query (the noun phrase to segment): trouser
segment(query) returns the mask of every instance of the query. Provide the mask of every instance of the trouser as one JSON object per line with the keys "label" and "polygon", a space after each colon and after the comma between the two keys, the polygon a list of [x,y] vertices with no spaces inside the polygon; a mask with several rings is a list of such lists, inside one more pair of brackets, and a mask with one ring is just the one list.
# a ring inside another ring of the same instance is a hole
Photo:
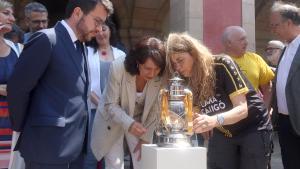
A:
{"label": "trouser", "polygon": [[29,161],[25,159],[25,169],[83,169],[83,161],[84,157],[83,153],[81,153],[78,158],[73,161],[69,163],[63,164],[48,164],[35,162]]}
{"label": "trouser", "polygon": [[217,131],[214,131],[213,136],[209,141],[208,152],[208,165],[209,169],[266,169],[270,158],[271,152],[271,147],[272,131],[265,130],[263,131],[255,131],[241,134],[237,136],[233,136],[232,138],[227,138],[221,133]]}
{"label": "trouser", "polygon": [[87,152],[85,156],[84,163],[84,169],[97,169],[97,160],[94,155],[91,149],[90,143],[91,141],[91,133],[93,125],[94,117],[95,117],[96,109],[91,109],[91,113],[89,117],[88,133]]}
{"label": "trouser", "polygon": [[[105,169],[124,169],[124,151],[123,144],[124,136],[121,136],[116,142],[113,146],[110,151],[105,157]],[[132,160],[133,166],[134,169],[141,169],[141,161],[139,161],[137,160],[139,153],[140,152],[133,153],[134,149],[137,144],[139,140],[138,138],[129,133],[126,133],[125,136],[126,141],[128,145],[129,151],[130,151]]]}
{"label": "trouser", "polygon": [[284,168],[285,169],[299,169],[300,167],[300,136],[295,133],[294,129],[293,129],[288,115],[279,114],[278,129],[279,142],[281,149],[282,160]]}

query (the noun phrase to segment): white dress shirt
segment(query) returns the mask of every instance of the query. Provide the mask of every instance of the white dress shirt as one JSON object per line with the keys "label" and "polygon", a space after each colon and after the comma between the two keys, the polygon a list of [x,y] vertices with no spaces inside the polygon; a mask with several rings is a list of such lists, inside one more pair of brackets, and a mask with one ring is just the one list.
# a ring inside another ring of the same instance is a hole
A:
{"label": "white dress shirt", "polygon": [[62,20],[61,22],[62,24],[66,29],[71,38],[71,39],[74,44],[74,45],[76,49],[75,41],[78,40],[77,36],[76,35],[72,29],[65,20]]}
{"label": "white dress shirt", "polygon": [[300,35],[299,35],[289,44],[288,44],[285,50],[281,60],[278,66],[277,78],[276,85],[277,102],[278,106],[278,112],[282,114],[288,115],[289,114],[287,105],[286,96],[286,92],[285,92],[287,81],[291,66],[292,63],[295,55],[300,44]]}

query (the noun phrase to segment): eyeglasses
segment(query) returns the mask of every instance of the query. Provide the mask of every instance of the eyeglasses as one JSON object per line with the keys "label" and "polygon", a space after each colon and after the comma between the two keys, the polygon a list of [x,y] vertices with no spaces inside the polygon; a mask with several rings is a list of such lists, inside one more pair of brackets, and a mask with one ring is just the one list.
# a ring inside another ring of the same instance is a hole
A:
{"label": "eyeglasses", "polygon": [[99,27],[102,31],[105,31],[107,29],[103,26],[105,26],[105,23],[101,18],[93,16],[94,15],[90,14],[88,15],[91,16],[93,18],[95,25],[95,27]]}
{"label": "eyeglasses", "polygon": [[32,20],[31,22],[34,24],[47,24],[48,22],[48,20]]}

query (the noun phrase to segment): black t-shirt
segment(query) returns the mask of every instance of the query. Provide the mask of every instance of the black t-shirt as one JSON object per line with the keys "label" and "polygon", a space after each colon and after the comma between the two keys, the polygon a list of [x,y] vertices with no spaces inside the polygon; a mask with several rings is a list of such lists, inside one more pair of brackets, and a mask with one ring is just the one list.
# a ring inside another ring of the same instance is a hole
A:
{"label": "black t-shirt", "polygon": [[239,70],[237,66],[234,62],[229,56],[223,55],[219,55],[214,58],[215,62],[214,63],[216,75],[216,89],[215,96],[210,98],[200,105],[202,113],[209,115],[213,115],[227,111],[233,108],[230,98],[230,96],[238,95],[245,92],[247,101],[248,109],[248,116],[244,119],[234,124],[230,125],[225,125],[221,127],[217,128],[217,131],[224,133],[225,136],[230,137],[238,135],[238,134],[255,130],[271,129],[270,119],[266,108],[263,102],[249,82],[245,77]]}

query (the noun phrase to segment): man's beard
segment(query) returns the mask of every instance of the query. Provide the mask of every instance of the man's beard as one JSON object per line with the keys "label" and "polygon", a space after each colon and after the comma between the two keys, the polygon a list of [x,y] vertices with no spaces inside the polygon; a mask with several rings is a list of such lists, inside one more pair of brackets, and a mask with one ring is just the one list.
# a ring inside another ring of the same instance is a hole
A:
{"label": "man's beard", "polygon": [[90,35],[91,32],[85,31],[88,29],[85,26],[85,24],[84,17],[81,17],[81,18],[78,23],[77,22],[76,28],[80,37],[78,37],[82,42],[86,42],[91,40],[92,37]]}

